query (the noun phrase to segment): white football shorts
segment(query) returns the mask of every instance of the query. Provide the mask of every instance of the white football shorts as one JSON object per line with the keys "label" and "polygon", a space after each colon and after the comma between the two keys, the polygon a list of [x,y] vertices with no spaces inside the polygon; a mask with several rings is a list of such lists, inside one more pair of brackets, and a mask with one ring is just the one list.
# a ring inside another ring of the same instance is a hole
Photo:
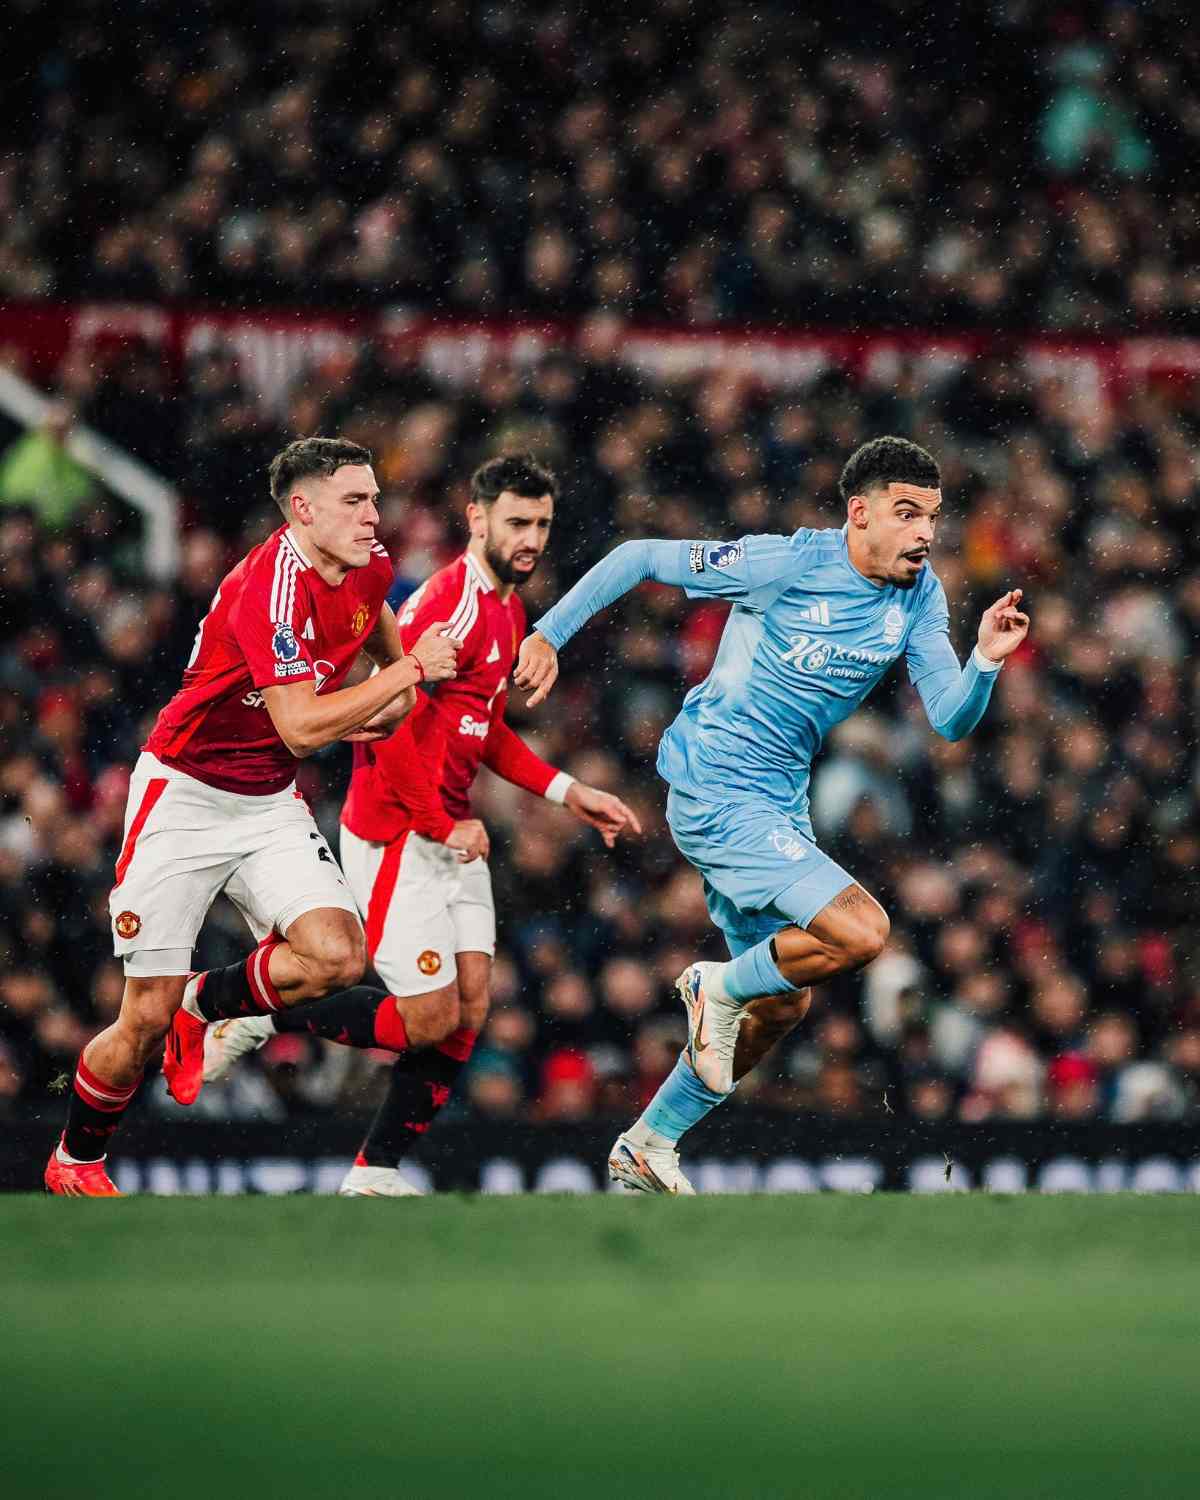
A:
{"label": "white football shorts", "polygon": [[456,953],[472,951],[494,955],[496,935],[495,913],[489,868],[482,858],[463,863],[454,850],[410,831],[388,844],[365,841],[343,826],[340,833],[341,865],[364,918],[368,952],[379,975],[391,993],[401,996],[424,994],[449,984],[457,975]]}
{"label": "white football shorts", "polygon": [[335,908],[358,914],[354,898],[305,801],[294,786],[266,796],[243,795],[213,788],[143,752],[131,776],[122,850],[109,900],[115,954],[124,960],[127,974],[146,977],[189,973],[193,947],[210,906],[222,890],[240,910],[257,942],[276,929],[283,935],[297,918],[314,909]]}

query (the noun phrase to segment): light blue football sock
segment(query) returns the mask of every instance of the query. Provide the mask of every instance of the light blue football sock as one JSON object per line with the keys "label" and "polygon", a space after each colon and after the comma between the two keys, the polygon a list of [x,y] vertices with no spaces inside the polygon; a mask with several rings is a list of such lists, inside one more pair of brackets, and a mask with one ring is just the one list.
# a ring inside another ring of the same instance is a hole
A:
{"label": "light blue football sock", "polygon": [[628,1133],[637,1141],[641,1126],[673,1144],[689,1129],[701,1120],[728,1096],[709,1089],[697,1076],[682,1053],[672,1072],[662,1084],[635,1127]]}
{"label": "light blue football sock", "polygon": [[768,938],[754,945],[724,966],[721,977],[725,991],[730,999],[743,1004],[760,996],[779,994],[791,991],[796,987],[781,974],[771,951],[772,939]]}

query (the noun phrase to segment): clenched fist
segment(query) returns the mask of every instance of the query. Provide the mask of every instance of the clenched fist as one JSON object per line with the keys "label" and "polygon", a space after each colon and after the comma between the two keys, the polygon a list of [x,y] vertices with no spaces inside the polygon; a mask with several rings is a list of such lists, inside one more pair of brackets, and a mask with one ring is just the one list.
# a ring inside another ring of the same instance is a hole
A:
{"label": "clenched fist", "polygon": [[418,640],[409,653],[420,663],[427,681],[435,682],[455,678],[456,672],[457,654],[461,643],[448,633],[449,621],[432,624]]}

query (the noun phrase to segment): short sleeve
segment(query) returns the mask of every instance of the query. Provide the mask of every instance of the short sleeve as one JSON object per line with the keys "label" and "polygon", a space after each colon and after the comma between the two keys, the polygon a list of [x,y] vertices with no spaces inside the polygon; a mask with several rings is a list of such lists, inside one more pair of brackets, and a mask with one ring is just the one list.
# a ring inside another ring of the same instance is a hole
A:
{"label": "short sleeve", "polygon": [[280,548],[273,566],[255,570],[247,580],[230,614],[230,627],[239,647],[244,654],[253,684],[259,688],[278,686],[317,678],[308,644],[303,635],[304,616],[298,628],[296,621],[300,613],[296,600],[303,595],[303,586],[289,560],[289,554]]}
{"label": "short sleeve", "polygon": [[798,561],[795,539],[780,535],[749,535],[735,541],[698,541],[683,543],[686,559],[685,591],[690,598],[715,597],[739,602],[752,609],[765,609],[795,575]]}

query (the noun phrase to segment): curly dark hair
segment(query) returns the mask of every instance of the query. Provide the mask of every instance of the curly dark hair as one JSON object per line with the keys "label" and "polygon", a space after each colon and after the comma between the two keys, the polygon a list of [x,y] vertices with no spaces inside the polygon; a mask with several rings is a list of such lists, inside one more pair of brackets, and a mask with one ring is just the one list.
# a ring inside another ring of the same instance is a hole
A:
{"label": "curly dark hair", "polygon": [[839,489],[843,501],[877,487],[885,488],[892,482],[908,483],[927,488],[940,488],[940,471],[936,460],[922,447],[904,438],[893,436],[883,436],[864,443],[849,458],[840,476]]}
{"label": "curly dark hair", "polygon": [[505,491],[524,498],[536,499],[548,494],[555,500],[558,496],[558,481],[553,472],[538,462],[531,452],[518,452],[499,455],[481,464],[472,475],[470,483],[471,500],[488,507]]}
{"label": "curly dark hair", "polygon": [[296,481],[313,475],[329,477],[344,465],[372,464],[372,453],[365,447],[345,439],[315,436],[292,441],[272,459],[268,471],[271,494],[276,503],[289,519],[288,502],[291,490]]}

